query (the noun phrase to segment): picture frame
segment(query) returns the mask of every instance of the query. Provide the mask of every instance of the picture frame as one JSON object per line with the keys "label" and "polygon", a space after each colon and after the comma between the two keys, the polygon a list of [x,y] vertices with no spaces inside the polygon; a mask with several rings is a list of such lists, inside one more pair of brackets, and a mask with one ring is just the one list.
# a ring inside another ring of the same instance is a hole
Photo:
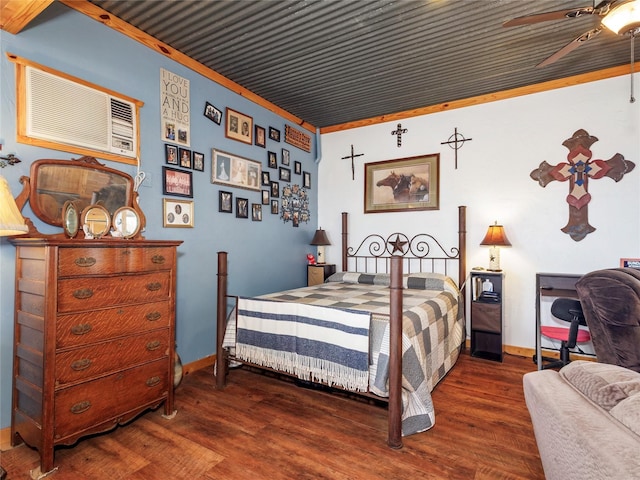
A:
{"label": "picture frame", "polygon": [[303,171],[302,186],[304,188],[310,189],[311,187],[311,176],[310,172],[305,171],[304,173]]}
{"label": "picture frame", "polygon": [[254,144],[259,147],[266,148],[266,129],[263,127],[256,125],[255,128],[255,135]]}
{"label": "picture frame", "polygon": [[279,182],[275,181],[271,181],[271,189],[270,187],[272,197],[279,197]]}
{"label": "picture frame", "polygon": [[252,214],[252,221],[262,221],[262,204],[253,203],[251,206]]}
{"label": "picture frame", "polygon": [[268,190],[262,190],[262,204],[265,205],[269,205],[270,199],[270,191]]}
{"label": "picture frame", "polygon": [[280,130],[270,126],[269,129],[269,137],[270,139],[275,141],[280,142]]}
{"label": "picture frame", "polygon": [[620,268],[629,268],[640,269],[640,258],[620,258]]}
{"label": "picture frame", "polygon": [[192,168],[192,151],[188,149],[183,148],[179,148],[179,166],[183,168]]}
{"label": "picture frame", "polygon": [[206,117],[218,125],[222,124],[221,123],[222,117],[222,111],[217,108],[209,102],[205,102],[204,116]]}
{"label": "picture frame", "polygon": [[281,160],[282,165],[286,166],[290,166],[290,152],[288,149],[282,148],[282,162]]}
{"label": "picture frame", "polygon": [[204,171],[204,161],[205,163],[204,157],[205,157],[203,153],[193,151],[192,155],[192,159],[193,169],[199,171]]}
{"label": "picture frame", "polygon": [[262,173],[262,166],[261,162],[248,159],[223,151],[212,149],[212,183],[247,189],[260,192]]}
{"label": "picture frame", "polygon": [[262,186],[270,186],[271,182],[270,177],[270,173],[267,171],[263,171],[262,174]]}
{"label": "picture frame", "polygon": [[224,191],[220,190],[219,193],[219,212],[226,213],[232,213],[233,209],[233,193],[228,191]]}
{"label": "picture frame", "polygon": [[365,164],[365,178],[364,213],[398,212],[402,211],[439,210],[439,154],[424,155]]}
{"label": "picture frame", "polygon": [[193,198],[193,193],[192,172],[163,166],[163,195],[169,195]]}
{"label": "picture frame", "polygon": [[276,152],[272,151],[268,151],[268,167],[271,168],[277,168],[277,156]]}
{"label": "picture frame", "polygon": [[166,164],[173,165],[178,165],[179,161],[178,160],[178,147],[174,145],[169,144],[165,144],[165,158]]}
{"label": "picture frame", "polygon": [[253,118],[249,116],[236,111],[227,107],[226,110],[226,120],[225,137],[249,144],[253,144]]}
{"label": "picture frame", "polygon": [[294,164],[294,173],[299,175],[302,173],[301,166],[301,162],[299,161],[295,161]]}
{"label": "picture frame", "polygon": [[279,169],[279,180],[287,182],[289,182],[291,178],[291,171],[289,168],[281,167]]}
{"label": "picture frame", "polygon": [[272,199],[271,202],[271,213],[277,215],[279,215],[279,201],[275,199]]}
{"label": "picture frame", "polygon": [[168,228],[194,228],[194,200],[178,200],[163,198],[163,227]]}
{"label": "picture frame", "polygon": [[236,218],[248,218],[249,202],[247,198],[242,198],[236,197]]}

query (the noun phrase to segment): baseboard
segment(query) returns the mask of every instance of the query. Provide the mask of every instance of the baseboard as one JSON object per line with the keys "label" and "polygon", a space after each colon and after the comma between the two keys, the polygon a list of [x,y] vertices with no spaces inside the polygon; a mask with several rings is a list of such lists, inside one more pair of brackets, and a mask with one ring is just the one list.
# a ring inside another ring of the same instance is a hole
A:
{"label": "baseboard", "polygon": [[11,445],[11,429],[12,428],[9,427],[2,429],[0,431],[0,451],[4,451],[9,449],[12,448]]}

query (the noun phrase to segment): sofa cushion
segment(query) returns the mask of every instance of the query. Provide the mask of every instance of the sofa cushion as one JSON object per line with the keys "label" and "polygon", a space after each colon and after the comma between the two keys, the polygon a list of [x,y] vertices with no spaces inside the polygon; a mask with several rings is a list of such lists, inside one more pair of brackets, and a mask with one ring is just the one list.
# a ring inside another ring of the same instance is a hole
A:
{"label": "sofa cushion", "polygon": [[640,373],[615,365],[578,360],[570,363],[560,370],[559,374],[584,395],[602,408],[608,411],[627,398],[640,393]]}
{"label": "sofa cushion", "polygon": [[610,414],[633,432],[640,436],[640,394],[636,394],[623,400],[610,410]]}

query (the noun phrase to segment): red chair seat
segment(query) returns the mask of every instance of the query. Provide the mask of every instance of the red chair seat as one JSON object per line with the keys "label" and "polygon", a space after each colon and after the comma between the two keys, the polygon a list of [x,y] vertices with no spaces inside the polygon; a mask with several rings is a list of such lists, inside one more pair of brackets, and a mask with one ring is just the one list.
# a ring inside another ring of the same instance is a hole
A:
{"label": "red chair seat", "polygon": [[[564,327],[542,326],[541,329],[541,334],[547,337],[562,341],[567,341],[569,333],[569,329]],[[590,340],[590,333],[587,331],[579,329],[577,333],[577,342],[586,342]]]}

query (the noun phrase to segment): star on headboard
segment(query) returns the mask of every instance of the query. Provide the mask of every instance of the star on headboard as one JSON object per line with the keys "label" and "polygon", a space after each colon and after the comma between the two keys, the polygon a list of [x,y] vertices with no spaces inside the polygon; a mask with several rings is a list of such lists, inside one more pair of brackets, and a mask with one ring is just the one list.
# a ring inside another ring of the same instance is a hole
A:
{"label": "star on headboard", "polygon": [[396,251],[402,252],[400,253],[404,255],[404,246],[409,242],[405,241],[402,241],[399,236],[397,233],[395,241],[389,241],[388,244],[393,246],[393,251],[391,252],[392,256]]}

